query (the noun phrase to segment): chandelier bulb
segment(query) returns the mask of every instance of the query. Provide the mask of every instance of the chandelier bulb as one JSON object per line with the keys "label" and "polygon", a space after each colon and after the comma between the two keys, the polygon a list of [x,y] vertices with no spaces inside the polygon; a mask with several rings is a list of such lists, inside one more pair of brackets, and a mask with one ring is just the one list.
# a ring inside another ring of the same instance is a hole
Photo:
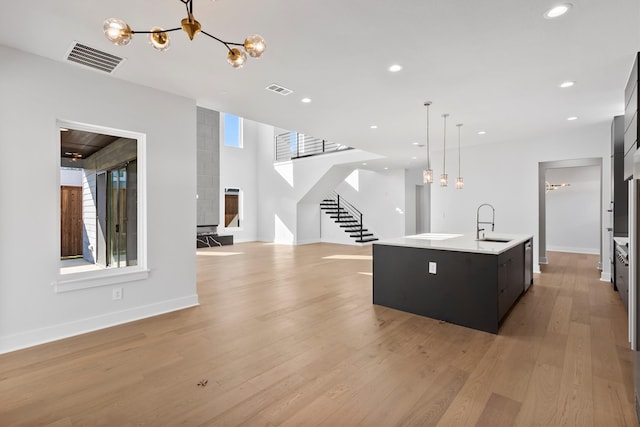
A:
{"label": "chandelier bulb", "polygon": [[148,40],[152,47],[160,51],[165,51],[169,49],[170,45],[170,39],[168,35],[163,28],[159,27],[154,27],[150,30],[151,32],[148,36]]}
{"label": "chandelier bulb", "polygon": [[133,33],[131,29],[127,23],[122,20],[115,18],[111,18],[104,21],[103,27],[104,33],[106,38],[116,45],[128,45],[132,39]]}
{"label": "chandelier bulb", "polygon": [[246,53],[253,57],[260,57],[266,49],[266,43],[264,39],[260,35],[254,34],[249,36],[245,39],[244,46]]}
{"label": "chandelier bulb", "polygon": [[245,53],[236,48],[232,48],[227,55],[227,59],[230,65],[234,68],[241,68],[245,63],[247,58]]}

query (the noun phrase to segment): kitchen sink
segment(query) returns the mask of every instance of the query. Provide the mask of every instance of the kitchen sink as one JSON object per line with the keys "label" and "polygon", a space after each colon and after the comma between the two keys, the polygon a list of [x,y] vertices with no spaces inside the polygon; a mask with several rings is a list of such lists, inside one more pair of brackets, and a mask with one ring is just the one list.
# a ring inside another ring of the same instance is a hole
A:
{"label": "kitchen sink", "polygon": [[476,240],[478,241],[495,242],[499,242],[504,243],[509,242],[513,239],[509,238],[491,237],[486,237],[482,238]]}

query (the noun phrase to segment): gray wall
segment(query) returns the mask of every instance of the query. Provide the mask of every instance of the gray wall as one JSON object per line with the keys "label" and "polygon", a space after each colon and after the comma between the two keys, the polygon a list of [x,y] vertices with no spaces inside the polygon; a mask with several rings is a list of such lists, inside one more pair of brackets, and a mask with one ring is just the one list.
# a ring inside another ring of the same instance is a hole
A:
{"label": "gray wall", "polygon": [[197,205],[197,225],[219,225],[220,161],[220,113],[197,106],[197,192],[198,196]]}

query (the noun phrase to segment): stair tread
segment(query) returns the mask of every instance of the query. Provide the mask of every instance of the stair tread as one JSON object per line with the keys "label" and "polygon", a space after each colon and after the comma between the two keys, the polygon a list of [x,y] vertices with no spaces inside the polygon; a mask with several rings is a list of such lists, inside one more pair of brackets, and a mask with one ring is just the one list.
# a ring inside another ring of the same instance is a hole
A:
{"label": "stair tread", "polygon": [[375,241],[380,240],[377,238],[372,238],[368,239],[364,239],[360,240],[361,239],[356,240],[357,243],[366,243]]}

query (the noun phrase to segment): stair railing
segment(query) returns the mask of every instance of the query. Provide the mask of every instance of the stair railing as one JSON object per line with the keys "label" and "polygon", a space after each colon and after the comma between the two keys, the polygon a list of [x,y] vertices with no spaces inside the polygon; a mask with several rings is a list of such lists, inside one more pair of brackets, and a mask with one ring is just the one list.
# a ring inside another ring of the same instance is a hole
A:
{"label": "stair railing", "polygon": [[326,153],[352,149],[345,145],[335,143],[295,132],[285,132],[274,136],[274,160],[277,162],[312,156]]}
{"label": "stair railing", "polygon": [[346,200],[340,196],[336,191],[332,191],[327,198],[337,201],[337,219],[339,223],[340,217],[341,207],[351,216],[359,220],[360,236],[360,240],[363,240],[363,231],[364,227],[363,218],[363,214],[354,206]]}

